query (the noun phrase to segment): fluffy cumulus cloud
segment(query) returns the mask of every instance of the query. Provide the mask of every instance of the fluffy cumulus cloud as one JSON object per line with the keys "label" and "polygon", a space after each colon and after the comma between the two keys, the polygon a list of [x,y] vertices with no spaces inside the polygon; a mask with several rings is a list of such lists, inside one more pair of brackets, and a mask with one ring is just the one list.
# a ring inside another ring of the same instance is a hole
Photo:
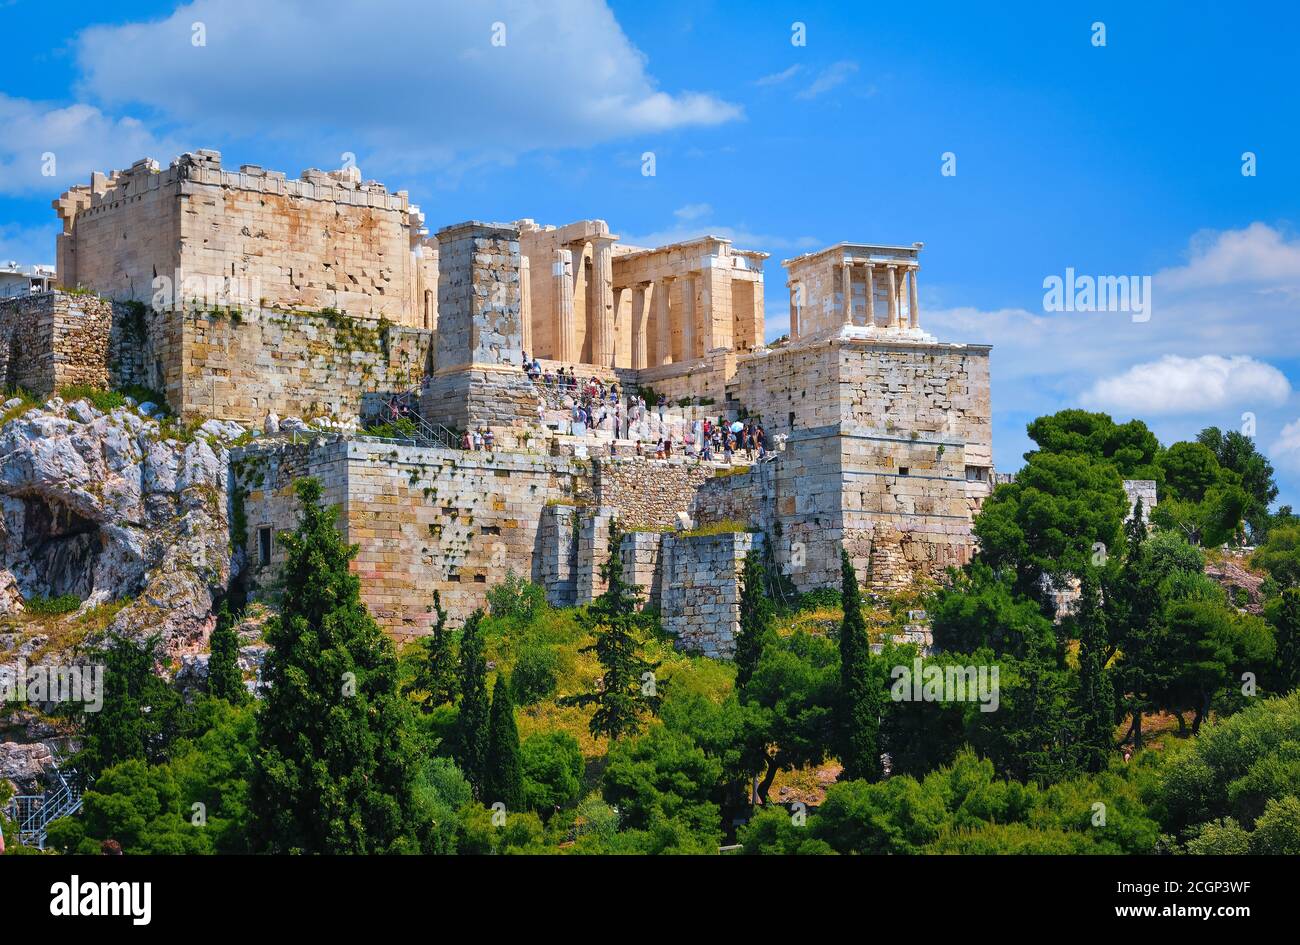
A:
{"label": "fluffy cumulus cloud", "polygon": [[1300,332],[1295,331],[1300,294],[1300,238],[1258,221],[1240,229],[1199,234],[1189,242],[1185,263],[1154,273],[1151,318],[1143,323],[1122,312],[1052,312],[1016,307],[989,310],[928,305],[923,284],[922,324],[944,340],[992,344],[994,426],[1000,425],[996,460],[1006,470],[1018,466],[1018,454],[1031,446],[1022,431],[1028,419],[1072,405],[1106,410],[1121,419],[1141,416],[1165,442],[1190,437],[1207,424],[1236,429],[1246,411],[1256,415],[1261,443],[1300,457],[1300,421],[1287,427],[1289,435],[1278,434],[1295,415],[1295,397],[1286,375],[1300,360]]}
{"label": "fluffy cumulus cloud", "polygon": [[1288,240],[1283,232],[1257,221],[1244,229],[1222,232],[1208,231],[1197,235],[1191,242],[1188,263],[1183,266],[1166,270],[1157,275],[1161,286],[1175,291],[1226,286],[1294,290],[1300,285],[1300,240]]}
{"label": "fluffy cumulus cloud", "polygon": [[48,193],[53,189],[86,180],[92,170],[126,166],[142,156],[167,153],[175,144],[154,135],[140,120],[130,117],[114,117],[91,105],[79,104],[63,106],[0,94],[0,180],[0,194]]}
{"label": "fluffy cumulus cloud", "polygon": [[1205,355],[1195,358],[1167,355],[1157,360],[1136,365],[1118,375],[1097,380],[1081,397],[1084,405],[1114,412],[1141,416],[1161,414],[1190,414],[1239,406],[1252,407],[1277,406],[1285,403],[1291,392],[1290,382],[1277,368],[1246,356]]}
{"label": "fluffy cumulus cloud", "polygon": [[1268,454],[1275,464],[1282,468],[1295,473],[1300,473],[1300,418],[1285,425],[1276,439],[1269,448]]}
{"label": "fluffy cumulus cloud", "polygon": [[163,20],[92,28],[79,35],[76,45],[83,96],[108,108],[138,107],[197,134],[237,128],[243,134],[291,138],[309,133],[325,147],[348,149],[387,169],[461,161],[506,160],[531,149],[581,146],[632,134],[652,134],[690,126],[714,125],[741,117],[740,108],[703,91],[663,91],[656,86],[645,59],[601,0],[564,0],[543,4],[512,0],[486,6],[474,3],[411,3],[404,0],[372,0],[363,4],[333,0],[194,0]]}

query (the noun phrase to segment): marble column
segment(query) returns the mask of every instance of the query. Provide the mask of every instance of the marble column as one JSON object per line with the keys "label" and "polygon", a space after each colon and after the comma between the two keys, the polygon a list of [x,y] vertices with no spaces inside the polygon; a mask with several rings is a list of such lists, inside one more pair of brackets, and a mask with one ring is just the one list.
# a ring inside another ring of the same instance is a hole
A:
{"label": "marble column", "polygon": [[532,318],[530,261],[528,256],[521,254],[520,259],[519,279],[521,334],[521,348],[530,357],[537,357],[533,345]]}
{"label": "marble column", "polygon": [[632,293],[631,348],[631,368],[640,369],[647,367],[647,341],[646,328],[648,316],[646,293],[647,283],[641,283],[633,287]]}
{"label": "marble column", "polygon": [[602,367],[610,368],[614,367],[614,321],[615,315],[612,270],[612,241],[602,239],[594,242],[594,288],[592,298],[595,310],[590,321],[593,333],[591,349],[593,363]]}
{"label": "marble column", "polygon": [[843,293],[843,299],[842,320],[845,325],[853,324],[852,303],[852,262],[846,261],[842,263],[843,273],[842,279]]}
{"label": "marble column", "polygon": [[866,324],[873,327],[875,314],[874,305],[874,267],[869,263],[865,266],[866,282]]}
{"label": "marble column", "polygon": [[576,362],[574,328],[574,304],[573,255],[570,249],[557,249],[553,268],[553,288],[555,301],[556,323],[556,342],[553,357],[557,360],[570,363]]}
{"label": "marble column", "polygon": [[917,279],[917,274],[920,267],[913,267],[909,272],[909,317],[910,327],[914,329],[919,328],[919,313]]}
{"label": "marble column", "polygon": [[673,363],[671,348],[670,301],[673,277],[662,277],[653,284],[653,301],[655,308],[657,341],[656,360],[658,365],[667,365]]}
{"label": "marble column", "polygon": [[889,289],[889,328],[900,328],[899,299],[897,277],[897,267],[893,265],[887,265]]}
{"label": "marble column", "polygon": [[692,272],[681,279],[682,285],[681,291],[682,303],[681,334],[681,349],[683,361],[689,361],[695,357],[695,337],[696,303],[695,295],[697,278]]}

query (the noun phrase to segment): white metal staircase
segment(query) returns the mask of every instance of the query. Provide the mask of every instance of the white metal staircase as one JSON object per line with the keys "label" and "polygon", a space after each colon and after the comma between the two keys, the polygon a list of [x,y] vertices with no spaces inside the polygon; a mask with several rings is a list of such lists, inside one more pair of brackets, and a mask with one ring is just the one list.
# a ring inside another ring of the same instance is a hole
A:
{"label": "white metal staircase", "polygon": [[6,808],[6,815],[17,825],[19,833],[18,840],[25,845],[37,847],[44,850],[49,824],[59,818],[75,814],[81,809],[84,790],[82,780],[75,769],[61,769],[57,756],[45,773],[49,787],[43,794],[29,795],[18,795],[12,798]]}

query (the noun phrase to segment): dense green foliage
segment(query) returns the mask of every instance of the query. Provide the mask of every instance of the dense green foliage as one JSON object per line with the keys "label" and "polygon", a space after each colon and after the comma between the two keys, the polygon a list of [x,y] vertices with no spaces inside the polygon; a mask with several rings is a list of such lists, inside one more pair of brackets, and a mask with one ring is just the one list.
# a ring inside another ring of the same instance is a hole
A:
{"label": "dense green foliage", "polygon": [[345,545],[338,531],[336,510],[320,505],[321,485],[315,479],[303,479],[295,486],[302,508],[298,530],[281,536],[287,559],[281,574],[284,586],[280,614],[269,622],[265,637],[271,645],[263,673],[270,689],[258,712],[258,742],[251,787],[254,847],[271,852],[396,852],[413,848],[411,705],[399,692],[396,656],[392,646],[360,601],[358,578],[348,570],[356,547]]}
{"label": "dense green foliage", "polygon": [[248,695],[238,663],[239,651],[239,641],[227,603],[223,601],[218,609],[216,623],[209,640],[210,656],[208,668],[208,690],[210,695],[234,704],[242,703]]}
{"label": "dense green foliage", "polygon": [[[750,553],[741,572],[735,664],[677,653],[622,572],[618,525],[611,524],[604,593],[586,608],[552,609],[540,588],[512,574],[454,634],[436,595],[432,632],[397,655],[360,604],[351,556],[311,480],[300,485],[303,519],[286,546],[281,613],[267,626],[269,693],[259,706],[245,705],[232,621],[223,613],[213,634],[209,694],[187,704],[154,673],[158,647],[113,639],[99,655],[109,671],[104,711],[83,720],[83,767],[96,775],[81,815],[53,825],[50,844],[63,852],[94,852],[113,839],[129,853],[322,852],[715,854],[722,843],[739,842],[746,853],[853,854],[1298,853],[1300,845],[1300,526],[1286,510],[1271,514],[1272,468],[1245,437],[1208,428],[1194,442],[1163,447],[1140,421],[1117,424],[1104,414],[1063,411],[1029,425],[1036,447],[1014,482],[998,486],[975,521],[981,551],[940,585],[909,595],[864,594],[847,552],[841,555],[841,585],[795,596],[772,559]],[[1252,562],[1270,575],[1255,598],[1226,592],[1205,570],[1224,556],[1216,544],[1266,535]],[[930,615],[934,646],[927,655],[893,637],[918,606]],[[1160,496],[1148,527],[1141,503],[1130,514],[1122,478],[1155,478]],[[991,679],[991,692],[953,689],[963,679]],[[934,691],[897,683],[914,673],[936,681]]]}

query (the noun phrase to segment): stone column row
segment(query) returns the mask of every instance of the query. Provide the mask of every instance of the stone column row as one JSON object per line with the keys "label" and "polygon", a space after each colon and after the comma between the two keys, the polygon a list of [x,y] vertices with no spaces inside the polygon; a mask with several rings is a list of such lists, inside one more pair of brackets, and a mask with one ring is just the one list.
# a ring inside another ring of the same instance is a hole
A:
{"label": "stone column row", "polygon": [[[903,291],[907,290],[909,306],[909,328],[919,328],[919,311],[917,281],[918,266],[900,266],[886,263],[888,283],[888,325],[892,328],[903,328],[901,312]],[[844,261],[840,278],[843,295],[842,323],[848,325],[853,323],[853,306],[852,295],[854,262]],[[866,325],[874,324],[875,313],[874,290],[874,263],[863,264],[866,277]],[[791,308],[792,318],[792,333],[794,332],[797,307],[792,286]],[[902,282],[899,281],[899,268],[902,268]]]}

